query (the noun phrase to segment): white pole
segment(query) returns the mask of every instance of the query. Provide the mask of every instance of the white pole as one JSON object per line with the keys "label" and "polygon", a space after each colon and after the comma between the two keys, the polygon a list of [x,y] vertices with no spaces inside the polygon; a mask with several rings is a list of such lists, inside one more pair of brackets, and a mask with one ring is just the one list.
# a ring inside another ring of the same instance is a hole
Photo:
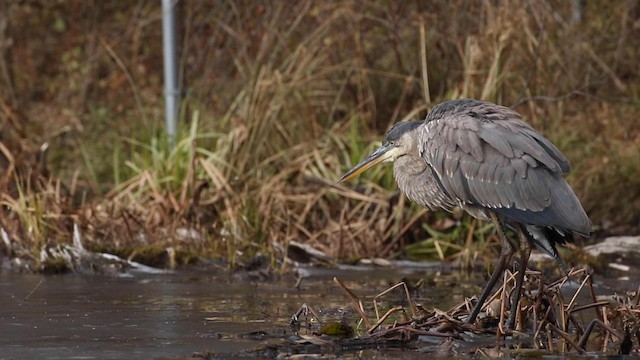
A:
{"label": "white pole", "polygon": [[179,105],[178,75],[177,66],[176,35],[176,17],[175,0],[162,0],[162,19],[163,41],[164,79],[166,130],[170,143],[173,144],[177,130],[177,121]]}

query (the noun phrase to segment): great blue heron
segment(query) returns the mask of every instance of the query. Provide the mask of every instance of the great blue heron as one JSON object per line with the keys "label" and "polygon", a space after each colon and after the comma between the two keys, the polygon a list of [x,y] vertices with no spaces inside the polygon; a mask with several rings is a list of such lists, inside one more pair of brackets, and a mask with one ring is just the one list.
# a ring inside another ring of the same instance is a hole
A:
{"label": "great blue heron", "polygon": [[[494,222],[503,250],[494,271],[467,321],[473,323],[496,282],[509,263],[516,248],[520,248],[521,258],[511,310],[506,326],[513,329],[528,259],[533,245],[555,258],[562,265],[555,245],[571,241],[574,234],[587,238],[591,231],[591,223],[575,194],[563,177],[570,171],[569,161],[551,142],[521,120],[521,116],[512,109],[483,101],[468,99],[445,101],[434,107],[422,121],[408,121],[395,124],[387,133],[381,146],[337,181],[343,182],[382,162],[394,162],[394,176],[399,187],[406,196],[421,206],[430,209],[460,207],[477,219]],[[503,233],[508,227],[518,235],[518,240],[511,242]]]}

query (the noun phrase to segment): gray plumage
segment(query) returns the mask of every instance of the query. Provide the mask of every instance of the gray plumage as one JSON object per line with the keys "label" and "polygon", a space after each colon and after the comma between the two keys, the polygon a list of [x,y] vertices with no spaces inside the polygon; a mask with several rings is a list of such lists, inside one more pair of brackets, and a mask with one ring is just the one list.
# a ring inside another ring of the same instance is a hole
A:
{"label": "gray plumage", "polygon": [[[552,143],[521,120],[519,114],[508,108],[477,100],[456,100],[446,102],[434,107],[420,126],[415,126],[410,132],[416,132],[417,154],[412,154],[412,161],[419,161],[418,156],[427,164],[426,172],[433,171],[437,176],[437,181],[431,176],[439,191],[433,199],[444,199],[427,203],[428,207],[446,207],[456,204],[464,208],[469,205],[490,209],[509,219],[531,225],[543,226],[588,236],[591,230],[591,223],[577,198],[563,176],[570,171],[569,161]],[[413,200],[423,205],[424,199],[411,196],[418,187],[432,188],[434,184],[425,183],[425,175],[407,175],[403,168],[408,167],[408,161],[396,162],[394,170],[399,187]],[[390,132],[387,141],[398,135],[400,131]],[[396,125],[399,130],[407,125]]]}
{"label": "gray plumage", "polygon": [[[575,194],[563,176],[571,170],[570,162],[550,141],[521,120],[520,115],[512,109],[487,102],[469,99],[446,101],[434,107],[422,121],[409,121],[396,124],[386,133],[382,146],[341,178],[339,182],[352,178],[368,168],[383,161],[393,161],[395,181],[407,197],[424,207],[432,209],[459,206],[476,218],[495,222],[503,244],[503,253],[500,260],[501,267],[511,258],[513,246],[502,232],[502,227],[510,228],[522,236],[520,246],[526,258],[521,261],[525,269],[529,251],[527,243],[535,246],[554,257],[562,264],[554,245],[572,240],[572,234],[588,237],[591,231],[591,223]],[[469,320],[474,320],[479,310],[475,308]],[[481,302],[489,295],[486,287]],[[515,315],[510,316],[511,323]]]}

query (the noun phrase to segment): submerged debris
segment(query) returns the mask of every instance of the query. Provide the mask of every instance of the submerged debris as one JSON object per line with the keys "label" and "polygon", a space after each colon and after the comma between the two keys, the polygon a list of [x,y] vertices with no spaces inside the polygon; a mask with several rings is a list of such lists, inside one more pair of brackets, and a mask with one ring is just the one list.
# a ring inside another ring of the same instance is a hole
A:
{"label": "submerged debris", "polygon": [[[114,275],[121,275],[131,271],[153,274],[171,272],[168,270],[154,268],[129,259],[125,259],[113,254],[98,252],[94,252],[86,249],[83,244],[81,233],[76,223],[73,227],[73,240],[71,244],[61,244],[54,246],[49,246],[43,245],[40,250],[40,257],[37,263],[40,268],[37,270],[47,273],[62,273],[71,271],[83,273],[87,272],[92,273],[102,273]],[[6,244],[12,244],[5,230],[0,227],[0,235]],[[171,248],[166,251],[171,254]]]}
{"label": "submerged debris", "polygon": [[[584,353],[588,351],[597,351],[606,354],[627,354],[639,352],[640,328],[640,290],[604,299],[596,297],[592,281],[592,275],[585,269],[574,269],[567,275],[548,285],[542,283],[540,272],[530,271],[526,273],[526,286],[519,309],[509,309],[509,295],[513,291],[515,274],[506,273],[502,285],[486,303],[477,321],[472,324],[465,322],[477,299],[468,299],[446,311],[434,308],[430,310],[412,300],[407,283],[401,282],[373,297],[372,306],[376,320],[371,319],[362,300],[338,279],[333,279],[343,290],[360,318],[357,329],[362,329],[357,337],[351,339],[338,331],[339,336],[329,336],[328,331],[315,332],[311,335],[304,335],[296,343],[321,345],[327,348],[337,347],[342,352],[351,345],[373,344],[377,347],[410,348],[422,351],[444,353],[451,352],[495,356],[496,352],[513,356],[528,355]],[[401,291],[406,299],[407,306],[394,306],[383,312],[379,301],[389,293]],[[292,318],[299,331],[302,318],[321,323],[316,311],[305,303]],[[507,330],[503,324],[512,310],[518,311],[515,330]]]}

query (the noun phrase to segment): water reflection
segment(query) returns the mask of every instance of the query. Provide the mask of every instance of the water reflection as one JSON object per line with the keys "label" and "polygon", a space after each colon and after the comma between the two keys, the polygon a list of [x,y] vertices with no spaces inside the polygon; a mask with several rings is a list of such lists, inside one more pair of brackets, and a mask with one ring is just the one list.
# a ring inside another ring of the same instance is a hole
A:
{"label": "water reflection", "polygon": [[[3,335],[0,339],[0,353],[3,357],[56,359],[61,358],[141,358],[178,356],[207,351],[228,353],[256,348],[269,341],[257,342],[237,335],[258,331],[287,334],[289,318],[304,303],[314,306],[323,316],[355,319],[348,302],[332,280],[333,274],[316,274],[313,279],[304,281],[300,289],[294,289],[295,278],[286,278],[278,282],[254,283],[233,277],[219,277],[206,274],[139,275],[127,278],[76,275],[42,276],[38,275],[0,274],[0,317]],[[365,299],[376,294],[406,275],[387,271],[359,273],[344,271],[340,276]],[[395,301],[402,301],[399,293]]]}
{"label": "water reflection", "polygon": [[[45,276],[16,274],[0,274],[0,322],[3,334],[0,338],[0,357],[15,358],[67,359],[148,358],[188,356],[196,352],[231,353],[264,347],[267,343],[280,341],[291,331],[287,325],[291,316],[305,303],[314,307],[325,320],[336,321],[344,319],[353,324],[359,318],[351,309],[349,301],[331,279],[338,275],[363,301],[366,308],[372,309],[372,297],[404,278],[414,281],[423,278],[427,285],[413,292],[412,297],[427,307],[446,309],[479,292],[483,279],[469,279],[457,273],[436,274],[437,269],[391,270],[387,269],[363,271],[346,269],[342,271],[312,270],[299,289],[293,288],[296,278],[288,277],[277,281],[256,283],[232,276],[213,276],[207,273],[176,273],[169,275],[137,275],[126,278],[78,275]],[[399,291],[383,299],[385,306],[391,307],[405,302],[404,295]],[[241,335],[256,332],[272,335],[263,338]]]}

